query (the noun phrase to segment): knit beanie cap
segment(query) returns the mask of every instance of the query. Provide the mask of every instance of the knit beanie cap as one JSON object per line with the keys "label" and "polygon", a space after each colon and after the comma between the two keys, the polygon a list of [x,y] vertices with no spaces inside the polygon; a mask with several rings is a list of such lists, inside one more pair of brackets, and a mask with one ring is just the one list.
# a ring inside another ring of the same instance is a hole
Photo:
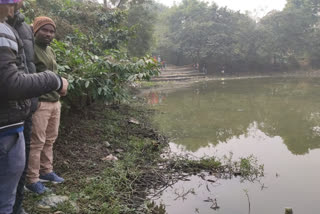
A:
{"label": "knit beanie cap", "polygon": [[22,0],[0,0],[0,4],[14,4],[19,2]]}
{"label": "knit beanie cap", "polygon": [[43,16],[35,18],[35,19],[33,24],[34,34],[38,32],[40,29],[42,27],[49,24],[53,26],[55,30],[56,28],[56,26],[54,22],[51,18]]}

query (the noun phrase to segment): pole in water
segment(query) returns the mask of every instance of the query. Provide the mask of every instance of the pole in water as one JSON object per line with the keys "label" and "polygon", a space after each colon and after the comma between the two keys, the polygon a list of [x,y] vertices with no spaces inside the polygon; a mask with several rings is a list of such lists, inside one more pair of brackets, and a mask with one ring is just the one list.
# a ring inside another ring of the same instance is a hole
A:
{"label": "pole in water", "polygon": [[293,214],[293,209],[291,208],[285,208],[285,214]]}

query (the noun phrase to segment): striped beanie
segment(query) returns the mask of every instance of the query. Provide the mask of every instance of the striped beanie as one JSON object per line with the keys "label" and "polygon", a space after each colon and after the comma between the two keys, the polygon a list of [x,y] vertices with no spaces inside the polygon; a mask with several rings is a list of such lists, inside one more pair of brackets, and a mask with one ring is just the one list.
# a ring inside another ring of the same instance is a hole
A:
{"label": "striped beanie", "polygon": [[39,16],[41,17],[36,17],[33,24],[34,34],[36,34],[40,29],[42,27],[45,25],[51,24],[49,25],[52,25],[56,30],[56,26],[54,22],[51,18],[43,16]]}
{"label": "striped beanie", "polygon": [[0,4],[14,4],[19,2],[22,0],[0,0]]}

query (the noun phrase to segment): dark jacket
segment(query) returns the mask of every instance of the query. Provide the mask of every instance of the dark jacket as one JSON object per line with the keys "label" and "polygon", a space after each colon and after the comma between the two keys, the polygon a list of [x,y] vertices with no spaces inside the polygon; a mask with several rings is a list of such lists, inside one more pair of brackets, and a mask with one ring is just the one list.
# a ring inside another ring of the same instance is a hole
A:
{"label": "dark jacket", "polygon": [[[35,53],[35,62],[37,74],[44,71],[49,70],[55,73],[59,72],[58,71],[58,66],[56,60],[56,56],[53,49],[49,46],[46,46],[39,44],[36,40],[34,49]],[[53,91],[49,93],[41,96],[40,98],[39,96],[39,101],[44,102],[55,102],[59,101],[60,97],[60,95],[55,91]]]}
{"label": "dark jacket", "polygon": [[62,84],[61,78],[57,75],[50,71],[33,74],[26,74],[25,64],[24,66],[25,58],[23,50],[23,44],[19,37],[17,32],[8,25],[0,22],[0,132],[12,127],[22,124],[24,120],[28,115],[30,110],[30,102],[29,98],[37,97],[54,90],[58,90],[61,88]]}
{"label": "dark jacket", "polygon": [[[36,73],[36,68],[34,62],[34,39],[33,32],[30,26],[26,23],[25,22],[25,16],[18,11],[17,11],[14,16],[13,18],[9,18],[7,22],[10,26],[12,26],[17,32],[21,40],[22,40],[25,57],[24,65],[28,65],[24,67],[25,71],[25,73]],[[38,103],[38,98],[32,98],[31,101],[31,112],[33,113],[36,111]]]}

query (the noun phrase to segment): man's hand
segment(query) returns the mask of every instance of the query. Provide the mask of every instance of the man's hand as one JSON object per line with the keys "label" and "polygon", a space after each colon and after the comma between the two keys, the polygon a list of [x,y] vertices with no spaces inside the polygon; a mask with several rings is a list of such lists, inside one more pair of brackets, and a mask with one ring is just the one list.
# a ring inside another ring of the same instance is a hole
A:
{"label": "man's hand", "polygon": [[61,80],[62,78],[62,83],[63,85],[60,91],[59,92],[60,96],[66,96],[67,95],[68,83],[67,79],[66,79],[62,77]]}

